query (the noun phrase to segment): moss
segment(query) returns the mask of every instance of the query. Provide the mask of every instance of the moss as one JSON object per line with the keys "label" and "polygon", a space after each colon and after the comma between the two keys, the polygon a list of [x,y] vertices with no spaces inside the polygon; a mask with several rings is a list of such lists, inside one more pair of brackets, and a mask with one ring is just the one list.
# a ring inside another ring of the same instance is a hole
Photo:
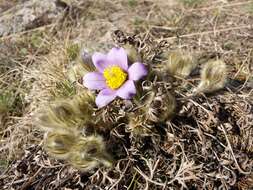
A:
{"label": "moss", "polygon": [[253,0],[248,7],[246,8],[248,8],[248,12],[252,15],[253,15]]}
{"label": "moss", "polygon": [[8,160],[2,159],[0,159],[0,172],[2,168],[3,169],[6,169],[7,168],[9,164]]}
{"label": "moss", "polygon": [[33,33],[31,37],[31,45],[36,48],[40,47],[40,46],[42,42],[41,33]]}
{"label": "moss", "polygon": [[144,23],[144,20],[138,17],[135,17],[134,19],[134,23],[132,23],[136,26],[140,25]]}
{"label": "moss", "polygon": [[70,81],[66,80],[65,80],[61,82],[57,82],[56,85],[55,90],[51,91],[51,94],[54,96],[52,97],[59,98],[70,97],[76,94],[77,93],[76,90],[75,86]]}
{"label": "moss", "polygon": [[128,0],[128,6],[132,8],[137,6],[138,2],[135,0]]}
{"label": "moss", "polygon": [[15,98],[13,93],[11,92],[1,92],[0,95],[0,114],[3,114],[9,112],[13,106],[15,102]]}
{"label": "moss", "polygon": [[21,55],[24,56],[28,54],[28,50],[25,48],[21,48],[20,51]]}
{"label": "moss", "polygon": [[80,50],[80,46],[77,44],[70,44],[67,48],[67,55],[70,61],[71,60],[72,61],[76,59],[79,54]]}
{"label": "moss", "polygon": [[196,6],[201,3],[205,1],[203,0],[180,0],[184,5],[189,6]]}

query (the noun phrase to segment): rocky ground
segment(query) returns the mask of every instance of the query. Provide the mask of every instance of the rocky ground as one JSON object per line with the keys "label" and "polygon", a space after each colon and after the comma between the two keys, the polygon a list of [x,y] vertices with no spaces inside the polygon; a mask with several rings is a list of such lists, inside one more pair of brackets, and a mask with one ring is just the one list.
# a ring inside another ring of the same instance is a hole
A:
{"label": "rocky ground", "polygon": [[[159,0],[155,1],[133,0],[20,0],[10,1],[2,0],[0,4],[0,167],[0,186],[4,189],[143,189],[251,189],[253,182],[252,168],[253,164],[253,60],[253,1],[239,0]],[[112,168],[99,167],[88,172],[82,172],[63,161],[56,160],[47,154],[43,147],[43,133],[34,121],[38,109],[59,98],[68,98],[83,90],[81,84],[72,84],[67,77],[68,69],[79,60],[79,51],[86,48],[89,52],[100,51],[108,51],[112,46],[133,43],[143,57],[144,61],[154,67],[162,62],[160,55],[170,50],[183,49],[193,54],[197,59],[198,67],[188,79],[178,78],[170,84],[177,103],[175,117],[156,126],[148,136],[137,138],[122,127],[116,127],[104,133],[109,153],[113,155],[115,161]],[[224,89],[212,94],[204,94],[192,98],[189,86],[195,86],[199,79],[199,71],[204,63],[212,59],[222,59],[228,67],[227,82]]]}

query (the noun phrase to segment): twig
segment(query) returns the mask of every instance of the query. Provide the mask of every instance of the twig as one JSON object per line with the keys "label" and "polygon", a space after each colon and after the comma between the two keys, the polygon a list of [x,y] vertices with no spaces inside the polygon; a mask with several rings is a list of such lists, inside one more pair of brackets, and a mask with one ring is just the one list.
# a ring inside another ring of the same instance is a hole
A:
{"label": "twig", "polygon": [[160,183],[151,179],[145,174],[137,167],[134,167],[134,168],[143,178],[151,183],[152,183],[159,186],[165,187],[166,184],[162,183]]}
{"label": "twig", "polygon": [[172,31],[175,31],[179,28],[173,27],[161,26],[153,25],[148,25],[152,28],[160,29]]}
{"label": "twig", "polygon": [[248,1],[244,2],[239,2],[227,4],[218,6],[205,7],[193,9],[189,10],[191,11],[195,11],[206,10],[210,10],[218,8],[231,7],[239,6],[244,5],[250,4],[253,2],[251,1]]}
{"label": "twig", "polygon": [[117,182],[116,182],[108,189],[111,190],[121,181],[121,180],[124,176],[129,166],[131,160],[128,160],[128,162],[124,170],[121,174],[119,180],[118,178]]}
{"label": "twig", "polygon": [[224,32],[234,30],[238,30],[247,28],[250,29],[253,27],[250,25],[242,25],[244,26],[233,27],[229,28],[219,29],[214,32],[212,29],[212,31],[208,31],[193,33],[183,35],[179,36],[170,37],[166,38],[161,39],[163,40],[168,40],[180,38],[184,38],[196,36],[201,35],[215,34],[219,32]]}
{"label": "twig", "polygon": [[247,171],[243,171],[239,165],[235,156],[231,145],[229,139],[228,139],[226,130],[223,125],[220,125],[226,139],[228,148],[229,148],[233,158],[236,166],[239,172],[243,173],[242,174],[248,175],[252,172],[251,171],[245,172]]}
{"label": "twig", "polygon": [[215,140],[217,141],[215,142],[217,142],[224,148],[226,148],[226,146],[221,142],[217,139],[218,138],[206,132],[203,133],[203,134],[212,138]]}
{"label": "twig", "polygon": [[34,175],[24,184],[22,186],[20,189],[20,190],[24,190],[28,189],[28,188],[34,181],[34,180],[43,168],[41,166]]}
{"label": "twig", "polygon": [[136,174],[137,176],[137,172],[136,170],[135,174],[134,174],[129,186],[128,186],[127,190],[131,190],[130,189],[132,186],[135,180]]}
{"label": "twig", "polygon": [[[144,158],[143,158],[147,165],[150,171],[150,177],[148,177],[152,180],[154,176],[154,173],[157,167],[160,160],[161,159],[157,159],[157,160],[154,165],[153,168],[151,162]],[[144,190],[148,190],[149,189],[149,185],[150,184],[146,183],[146,186]]]}
{"label": "twig", "polygon": [[32,29],[23,31],[18,33],[14,33],[6,36],[0,37],[0,40],[4,40],[9,38],[14,37],[20,36],[31,32],[40,31],[50,27],[52,27],[56,25],[55,23],[51,24],[50,24],[39,27]]}

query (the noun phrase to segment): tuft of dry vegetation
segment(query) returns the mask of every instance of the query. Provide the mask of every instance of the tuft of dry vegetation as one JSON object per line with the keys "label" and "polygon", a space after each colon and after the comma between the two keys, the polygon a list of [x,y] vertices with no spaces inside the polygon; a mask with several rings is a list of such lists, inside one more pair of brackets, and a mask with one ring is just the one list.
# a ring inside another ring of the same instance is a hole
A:
{"label": "tuft of dry vegetation", "polygon": [[[253,139],[253,30],[252,25],[253,15],[251,10],[252,2],[235,0],[227,1],[171,0],[143,1],[123,0],[89,1],[61,0],[60,3],[66,7],[55,23],[42,25],[18,33],[0,37],[0,184],[3,189],[127,189],[245,189],[253,189]],[[37,126],[35,121],[39,110],[58,100],[68,100],[85,90],[76,76],[70,78],[69,71],[81,62],[79,56],[83,49],[89,52],[100,51],[104,52],[116,45],[134,48],[145,62],[154,70],[154,74],[161,73],[153,81],[144,81],[142,86],[148,96],[135,98],[132,102],[115,101],[114,106],[95,111],[95,115],[107,123],[114,122],[109,128],[100,126],[96,131],[103,138],[107,152],[113,157],[114,163],[112,167],[96,167],[88,171],[83,172],[63,161],[54,159],[44,150],[43,141],[44,132]],[[193,91],[201,81],[200,70],[211,60],[222,60],[226,63],[227,80],[222,82],[223,89],[209,94],[200,93],[195,96]],[[185,76],[171,76],[164,68],[166,53],[177,51],[193,52],[197,64],[194,70]],[[138,116],[132,115],[125,117],[124,111],[135,106],[140,101]],[[14,4],[8,4],[3,0],[2,10],[6,10]],[[170,109],[163,110],[164,105],[171,105]]]}

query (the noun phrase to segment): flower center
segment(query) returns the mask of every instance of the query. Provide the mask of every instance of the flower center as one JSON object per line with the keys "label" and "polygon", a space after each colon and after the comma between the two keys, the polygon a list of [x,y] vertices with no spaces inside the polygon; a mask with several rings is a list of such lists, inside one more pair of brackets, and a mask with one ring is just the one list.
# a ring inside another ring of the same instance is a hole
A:
{"label": "flower center", "polygon": [[104,77],[105,77],[107,86],[111,88],[112,89],[116,89],[118,88],[123,84],[127,77],[127,74],[118,66],[111,66],[107,68],[106,68],[103,73]]}

